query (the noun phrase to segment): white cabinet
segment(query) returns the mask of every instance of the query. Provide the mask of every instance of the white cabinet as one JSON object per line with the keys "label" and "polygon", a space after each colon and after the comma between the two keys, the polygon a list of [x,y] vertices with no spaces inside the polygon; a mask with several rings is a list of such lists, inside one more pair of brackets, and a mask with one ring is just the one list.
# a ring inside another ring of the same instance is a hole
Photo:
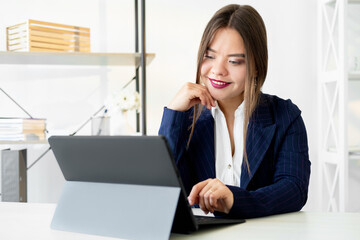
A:
{"label": "white cabinet", "polygon": [[352,201],[360,198],[359,192],[360,180],[360,99],[360,23],[360,1],[334,0],[319,0],[318,13],[319,20],[318,24],[318,76],[319,118],[319,145],[320,175],[321,207],[327,211],[360,211],[360,200]]}

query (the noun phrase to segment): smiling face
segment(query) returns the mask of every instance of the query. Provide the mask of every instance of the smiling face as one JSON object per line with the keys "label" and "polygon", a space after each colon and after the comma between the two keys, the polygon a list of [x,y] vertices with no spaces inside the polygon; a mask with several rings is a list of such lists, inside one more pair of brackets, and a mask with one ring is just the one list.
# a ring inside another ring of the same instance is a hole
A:
{"label": "smiling face", "polygon": [[243,40],[240,34],[235,30],[231,28],[220,28],[215,34],[212,41],[210,43],[204,56],[200,71],[201,77],[201,82],[205,84],[211,95],[215,99],[223,106],[228,103],[234,104],[238,106],[242,103],[244,96],[245,78],[246,80],[247,70],[245,58],[245,49]]}

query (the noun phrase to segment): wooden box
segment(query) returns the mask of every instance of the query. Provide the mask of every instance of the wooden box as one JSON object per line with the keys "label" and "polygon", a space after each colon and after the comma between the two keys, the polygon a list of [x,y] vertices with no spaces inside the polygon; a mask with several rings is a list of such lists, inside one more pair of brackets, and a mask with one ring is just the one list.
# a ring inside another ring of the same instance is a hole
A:
{"label": "wooden box", "polygon": [[28,20],[27,22],[8,27],[7,28],[7,51],[28,51],[71,52],[90,52],[90,28],[67,25],[47,22],[34,20]]}

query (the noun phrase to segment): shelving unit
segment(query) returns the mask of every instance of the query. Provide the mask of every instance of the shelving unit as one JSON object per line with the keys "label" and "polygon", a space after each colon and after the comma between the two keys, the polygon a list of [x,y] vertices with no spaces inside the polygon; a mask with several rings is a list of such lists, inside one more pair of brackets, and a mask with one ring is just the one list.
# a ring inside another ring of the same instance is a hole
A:
{"label": "shelving unit", "polygon": [[46,140],[42,140],[38,141],[0,141],[0,145],[10,145],[17,144],[21,145],[22,144],[26,145],[33,144],[48,144],[48,141]]}
{"label": "shelving unit", "polygon": [[[146,54],[145,33],[145,0],[141,0],[141,13],[139,10],[138,0],[134,0],[135,12],[135,49],[134,53],[69,53],[47,52],[0,52],[0,64],[20,64],[43,65],[73,65],[96,66],[135,66],[135,71],[136,91],[140,92],[141,100],[141,113],[137,113],[136,120],[136,131],[139,132],[141,131],[142,135],[146,135],[146,65],[151,63],[156,54],[152,53]],[[140,37],[141,41],[139,41],[139,11],[140,13],[140,22],[141,20]],[[139,69],[141,69],[141,73],[140,75]],[[141,125],[140,122],[140,115],[141,117]]]}
{"label": "shelving unit", "polygon": [[347,16],[349,5],[354,4],[360,4],[360,0],[319,0],[318,15],[319,19],[318,24],[318,48],[319,64],[318,62],[319,102],[319,131],[320,189],[322,191],[320,202],[326,211],[338,211],[342,212],[347,211],[349,196],[349,159],[357,158],[358,150],[351,149],[348,144],[348,94],[349,80],[355,81],[360,80],[360,72],[348,72],[348,61]]}
{"label": "shelving unit", "polygon": [[[136,90],[140,93],[141,99],[141,112],[137,113],[136,123],[137,134],[146,134],[146,65],[151,63],[156,54],[146,53],[145,34],[145,0],[134,0],[130,3],[135,5],[134,12],[135,23],[134,27],[135,31],[134,48],[130,53],[109,52],[73,53],[43,52],[0,52],[0,63],[4,69],[8,67],[15,70],[12,79],[19,78],[21,83],[25,83],[23,87],[19,92],[26,91],[27,84],[31,85],[31,89],[44,85],[52,87],[53,82],[48,81],[44,82],[31,82],[20,78],[25,77],[26,80],[26,74],[36,72],[34,79],[36,79],[38,73],[42,77],[43,72],[45,77],[52,74],[56,75],[56,73],[48,73],[59,66],[65,66],[76,73],[74,78],[78,78],[77,71],[80,75],[80,83],[73,83],[81,85],[89,79],[91,85],[93,80],[97,79],[97,84],[107,84],[108,74],[114,67],[118,67],[111,75],[112,79],[117,71],[124,71],[131,74],[132,78],[135,74]],[[45,198],[55,202],[55,197],[60,186],[55,186],[62,182],[62,178],[58,178],[58,165],[54,162],[47,162],[42,159],[42,164],[37,163],[50,149],[46,140],[43,141],[0,141],[0,150],[11,147],[16,149],[24,146],[31,149],[31,154],[28,154],[28,160],[37,154],[37,158],[32,161],[28,161],[27,169],[30,170],[28,185],[28,190],[32,192],[37,201],[44,201],[41,197],[42,192],[49,192]],[[98,7],[99,13],[99,29],[98,41],[103,49],[107,49],[104,45],[107,41],[107,35],[101,36],[110,32],[104,24],[115,25],[106,21],[107,16],[102,11],[107,11],[107,7],[100,0],[98,4],[92,3],[91,11]],[[101,101],[105,95],[105,91],[95,96],[94,101],[84,102],[89,105],[96,101]],[[41,15],[41,10],[34,12],[30,10],[22,13],[25,17],[29,15]],[[72,72],[67,73],[60,67],[60,71],[64,71],[64,76],[73,79]],[[111,31],[122,31],[123,28],[113,27]],[[95,71],[91,70],[87,71],[87,66],[95,66]],[[96,66],[108,66],[113,68],[111,69],[97,68]],[[21,74],[17,75],[17,69],[25,70]],[[126,32],[120,32],[122,37],[126,37]],[[16,83],[11,83],[15,90],[16,91]],[[125,21],[116,24],[128,24]],[[60,83],[66,85],[73,82]],[[63,17],[68,17],[60,14],[59,18]],[[47,68],[51,71],[41,71]],[[44,99],[45,104],[51,104]],[[81,11],[77,16],[82,17]],[[21,7],[21,3],[16,3],[17,5]],[[73,4],[79,6],[84,7],[80,4]],[[106,89],[111,89],[108,84]],[[80,8],[85,12],[87,9]],[[117,3],[117,5],[122,5],[122,3]],[[16,65],[13,69],[11,65]],[[28,70],[27,65],[31,65]],[[58,80],[55,84],[62,81]],[[46,5],[43,10],[46,11]],[[93,73],[98,74],[95,77]],[[87,108],[92,111],[91,107]],[[93,23],[96,21],[89,21]],[[124,65],[126,69],[122,68]],[[50,158],[53,156],[46,156]],[[65,126],[64,124],[59,127]]]}
{"label": "shelving unit", "polygon": [[[136,68],[140,67],[141,63],[141,53],[83,53],[77,52],[73,53],[57,52],[0,52],[0,64],[20,64],[43,65],[78,65],[101,66],[135,66]],[[154,58],[156,54],[151,53],[146,55],[146,64],[150,64]]]}
{"label": "shelving unit", "polygon": [[349,72],[349,78],[348,76],[349,80],[356,80],[360,81],[360,71],[355,71],[357,72],[351,71],[353,72]]}
{"label": "shelving unit", "polygon": [[[140,93],[141,99],[141,113],[136,113],[136,131],[146,136],[146,65],[151,63],[155,56],[155,53],[146,53],[145,36],[145,0],[141,0],[141,13],[139,10],[139,0],[134,0],[135,11],[134,15],[135,19],[135,48],[133,53],[117,53],[111,52],[107,53],[93,52],[76,52],[72,53],[62,52],[10,52],[0,51],[0,65],[44,65],[46,68],[46,65],[89,66],[125,66],[134,67],[135,72],[136,90]],[[0,146],[15,145],[33,145],[48,144],[47,140],[43,140],[41,141],[0,141]],[[38,158],[35,162],[39,160]]]}

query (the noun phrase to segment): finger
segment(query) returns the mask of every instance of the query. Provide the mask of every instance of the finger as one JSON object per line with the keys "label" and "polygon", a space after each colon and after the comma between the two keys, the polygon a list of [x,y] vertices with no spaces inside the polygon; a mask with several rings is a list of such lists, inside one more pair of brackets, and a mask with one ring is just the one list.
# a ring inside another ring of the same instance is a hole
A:
{"label": "finger", "polygon": [[210,109],[211,107],[215,107],[216,106],[214,98],[212,97],[208,89],[204,86],[203,87],[203,88],[206,94],[208,101]]}
{"label": "finger", "polygon": [[219,191],[216,189],[211,189],[209,196],[209,205],[210,205],[212,209],[211,209],[212,211],[210,212],[214,212],[218,207],[218,205],[217,201],[218,203],[219,193],[218,195]]}
{"label": "finger", "polygon": [[210,212],[212,212],[212,209],[209,202],[209,194],[207,191],[203,197],[204,208],[206,209],[205,213],[208,214]]}
{"label": "finger", "polygon": [[216,105],[215,100],[210,94],[212,106],[213,107],[217,106]]}
{"label": "finger", "polygon": [[195,201],[194,199],[189,199],[191,198],[187,197],[188,202],[190,206],[192,206],[196,204],[199,204],[199,197],[195,197]]}
{"label": "finger", "polygon": [[[212,97],[209,91],[206,87],[201,85],[201,84],[188,83],[185,85],[187,93],[188,92],[192,92],[192,94],[191,98],[201,98],[202,102],[200,103],[203,105],[208,107],[206,108],[211,108],[211,106],[215,107],[215,101]],[[202,96],[204,97],[201,97]]]}
{"label": "finger", "polygon": [[201,102],[202,101],[198,98],[195,98],[190,101],[190,105],[191,107],[197,104],[200,104]]}
{"label": "finger", "polygon": [[206,100],[206,107],[210,110],[212,106],[212,98],[210,94],[206,88],[205,89],[203,92],[204,97]]}
{"label": "finger", "polygon": [[219,200],[218,198],[218,201],[220,208],[221,211],[227,213],[229,212],[229,210],[225,202],[221,197]]}
{"label": "finger", "polygon": [[208,109],[210,110],[212,106],[212,102],[211,97],[208,93],[207,95],[208,99]]}
{"label": "finger", "polygon": [[209,109],[211,109],[212,105],[212,98],[210,93],[206,87],[205,86],[201,86],[201,90],[204,97],[206,100],[206,104],[207,102],[206,107]]}
{"label": "finger", "polygon": [[209,203],[206,195],[208,191],[209,191],[211,187],[208,182],[206,186],[200,191],[199,196],[199,204],[200,208],[204,211],[205,214],[208,214],[210,210],[209,205]]}
{"label": "finger", "polygon": [[203,100],[200,97],[201,92],[199,90],[199,85],[197,84],[191,83],[187,83],[185,86],[185,92],[188,97],[190,102],[194,100],[195,99]]}
{"label": "finger", "polygon": [[191,98],[190,102],[191,101],[194,99],[199,99],[199,100],[203,106],[207,106],[207,105],[209,101],[206,96],[203,90],[204,89],[198,88],[200,87],[195,87],[192,92]]}
{"label": "finger", "polygon": [[[208,203],[207,207],[209,210],[209,211],[213,213],[218,207],[217,200],[219,199],[221,191],[221,185],[222,183],[217,179],[213,179],[207,186],[210,186],[209,190],[207,192],[204,197],[205,199],[205,203]],[[221,184],[219,184],[220,182]]]}
{"label": "finger", "polygon": [[208,214],[209,210],[207,209],[204,201],[204,197],[201,193],[201,195],[199,195],[199,206],[202,211],[206,214]]}
{"label": "finger", "polygon": [[200,192],[203,188],[207,184],[208,180],[204,180],[206,181],[199,182],[198,184],[194,185],[188,197],[189,204],[191,205],[198,204],[198,200],[197,197],[198,197]]}
{"label": "finger", "polygon": [[233,202],[233,195],[231,191],[230,191],[228,187],[219,181],[216,181],[218,182],[214,185],[214,189],[216,189],[210,197],[210,201],[209,199],[211,205],[215,210],[220,212],[229,213],[230,209],[232,208]]}
{"label": "finger", "polygon": [[204,196],[204,202],[206,207],[209,211],[209,212],[213,213],[214,211],[215,206],[214,206],[212,198],[213,200],[214,196],[214,189],[213,191],[211,187],[206,193]]}
{"label": "finger", "polygon": [[213,212],[213,208],[210,204],[209,199],[209,197],[212,192],[212,181],[214,180],[209,180],[206,186],[204,186],[204,187],[199,194],[199,203],[200,207],[206,214],[210,211],[211,212]]}
{"label": "finger", "polygon": [[202,88],[197,88],[194,93],[196,97],[197,97],[201,100],[201,104],[204,106],[206,106],[208,101],[208,100]]}

